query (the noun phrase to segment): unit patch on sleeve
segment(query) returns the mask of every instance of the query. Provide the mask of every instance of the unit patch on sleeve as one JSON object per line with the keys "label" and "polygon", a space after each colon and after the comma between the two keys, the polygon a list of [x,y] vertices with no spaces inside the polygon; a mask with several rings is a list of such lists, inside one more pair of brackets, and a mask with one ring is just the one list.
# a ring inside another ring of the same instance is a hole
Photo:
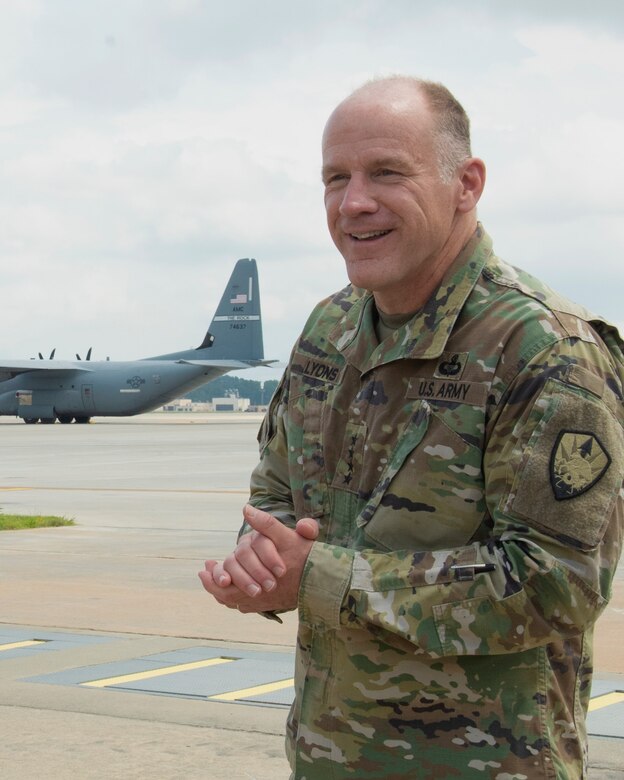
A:
{"label": "unit patch on sleeve", "polygon": [[602,478],[611,464],[611,457],[595,434],[581,431],[562,430],[559,434],[553,447],[550,462],[550,479],[555,498],[559,501],[573,498],[586,492]]}
{"label": "unit patch on sleeve", "polygon": [[537,419],[527,421],[527,427],[518,431],[521,437],[517,455],[509,467],[510,488],[504,508],[543,531],[585,549],[594,547],[601,542],[612,515],[613,508],[624,482],[624,431],[621,424],[602,400],[558,380],[548,379],[533,408]]}

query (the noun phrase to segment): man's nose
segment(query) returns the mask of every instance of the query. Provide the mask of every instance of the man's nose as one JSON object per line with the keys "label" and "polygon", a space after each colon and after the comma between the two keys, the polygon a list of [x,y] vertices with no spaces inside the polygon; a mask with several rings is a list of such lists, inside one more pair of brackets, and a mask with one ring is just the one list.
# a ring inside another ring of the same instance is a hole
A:
{"label": "man's nose", "polygon": [[372,191],[372,184],[366,176],[359,174],[353,174],[349,180],[343,194],[339,209],[342,216],[348,217],[352,217],[362,213],[373,213],[379,207]]}

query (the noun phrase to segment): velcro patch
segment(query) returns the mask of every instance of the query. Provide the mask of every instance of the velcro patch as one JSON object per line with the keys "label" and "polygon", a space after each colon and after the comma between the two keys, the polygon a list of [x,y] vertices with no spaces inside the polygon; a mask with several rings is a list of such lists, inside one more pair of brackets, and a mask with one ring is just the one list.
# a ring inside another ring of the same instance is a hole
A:
{"label": "velcro patch", "polygon": [[581,391],[552,379],[547,381],[535,405],[536,410],[543,410],[543,417],[532,428],[529,440],[523,448],[520,460],[510,464],[513,475],[513,483],[505,509],[528,520],[531,524],[551,534],[560,535],[584,548],[594,548],[603,537],[624,478],[624,434],[621,423],[600,400],[584,397]]}
{"label": "velcro patch", "polygon": [[577,431],[562,430],[559,434],[552,451],[550,463],[550,473],[551,483],[555,497],[559,501],[574,498],[583,494],[595,485],[605,474],[611,463],[611,457],[599,440],[593,433]]}
{"label": "velcro patch", "polygon": [[342,381],[343,368],[337,366],[331,362],[307,357],[298,353],[292,367],[293,372],[326,382],[333,384],[338,384]]}

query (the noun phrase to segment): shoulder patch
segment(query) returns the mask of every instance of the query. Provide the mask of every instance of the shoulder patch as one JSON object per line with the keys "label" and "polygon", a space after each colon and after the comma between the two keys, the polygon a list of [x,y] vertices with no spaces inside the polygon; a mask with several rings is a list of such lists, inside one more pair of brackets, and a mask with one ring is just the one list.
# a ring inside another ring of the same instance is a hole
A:
{"label": "shoulder patch", "polygon": [[559,501],[573,498],[586,492],[596,484],[605,474],[611,463],[611,457],[598,438],[592,433],[568,430],[561,430],[553,447],[550,462],[550,477],[555,499]]}
{"label": "shoulder patch", "polygon": [[595,547],[602,540],[624,481],[624,433],[621,422],[602,401],[558,380],[549,379],[533,407],[537,418],[527,426],[528,441],[521,435],[516,459],[510,466],[511,489],[505,501],[505,509],[526,520],[532,525],[573,545],[586,549]]}

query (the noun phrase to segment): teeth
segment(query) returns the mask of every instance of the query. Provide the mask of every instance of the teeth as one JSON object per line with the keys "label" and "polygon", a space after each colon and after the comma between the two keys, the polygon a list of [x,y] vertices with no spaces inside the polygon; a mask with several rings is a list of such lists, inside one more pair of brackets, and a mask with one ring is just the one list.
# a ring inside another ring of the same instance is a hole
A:
{"label": "teeth", "polygon": [[374,231],[363,233],[358,234],[354,233],[350,233],[352,237],[358,240],[365,240],[371,238],[380,236],[385,235],[391,231],[388,230],[382,230],[378,231]]}

